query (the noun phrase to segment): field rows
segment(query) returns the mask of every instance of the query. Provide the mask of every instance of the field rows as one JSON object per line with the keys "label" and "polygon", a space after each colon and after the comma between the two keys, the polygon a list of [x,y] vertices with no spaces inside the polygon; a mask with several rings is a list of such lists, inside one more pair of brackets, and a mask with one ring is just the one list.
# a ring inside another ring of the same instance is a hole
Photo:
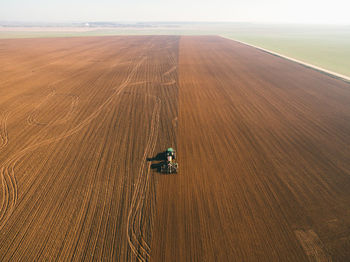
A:
{"label": "field rows", "polygon": [[348,84],[299,65],[232,41],[217,37],[181,37],[179,56],[179,110],[177,139],[180,173],[177,177],[161,179],[158,186],[156,224],[166,225],[154,231],[152,247],[154,261],[346,261],[349,257],[350,193],[350,88]]}
{"label": "field rows", "polygon": [[[150,164],[145,160],[157,150],[173,139],[175,133],[171,128],[172,119],[168,120],[165,116],[174,114],[177,98],[174,68],[177,60],[177,37],[165,38],[160,42],[149,38],[136,37],[132,38],[83,39],[59,40],[39,40],[26,46],[17,46],[9,41],[1,44],[9,45],[7,51],[0,54],[5,64],[12,59],[16,62],[16,70],[10,66],[2,70],[1,93],[5,94],[1,101],[1,157],[1,202],[0,225],[1,231],[0,260],[35,260],[58,259],[63,260],[100,259],[132,260],[149,258],[149,244],[152,231],[153,204],[155,182],[150,173]],[[169,126],[168,135],[159,140],[159,126]],[[15,55],[22,52],[21,57]]]}
{"label": "field rows", "polygon": [[[0,223],[0,261],[92,260],[99,261],[346,261],[350,254],[350,211],[350,88],[349,84],[294,63],[227,39],[213,36],[188,37],[168,36],[131,36],[127,37],[104,37],[0,40]],[[179,175],[160,175],[149,160],[169,147],[177,149]]]}

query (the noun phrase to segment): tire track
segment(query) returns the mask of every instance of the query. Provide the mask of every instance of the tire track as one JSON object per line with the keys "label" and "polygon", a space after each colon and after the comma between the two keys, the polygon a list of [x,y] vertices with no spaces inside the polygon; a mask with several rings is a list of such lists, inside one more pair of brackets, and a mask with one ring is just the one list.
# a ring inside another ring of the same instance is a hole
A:
{"label": "tire track", "polygon": [[71,98],[71,102],[69,110],[66,114],[67,115],[62,118],[63,119],[59,119],[53,122],[53,124],[62,124],[67,122],[73,117],[74,113],[75,112],[80,100],[80,97],[78,95],[68,94],[66,95],[62,95],[68,97],[69,97]]}
{"label": "tire track", "polygon": [[4,112],[1,117],[0,124],[0,140],[1,138],[0,148],[7,146],[9,140],[8,138],[7,121],[8,123],[9,112]]}
{"label": "tire track", "polygon": [[[2,182],[2,191],[3,198],[0,209],[0,230],[2,229],[13,212],[18,197],[17,184],[15,176],[15,167],[18,162],[29,152],[34,150],[42,146],[50,144],[59,141],[72,135],[76,133],[89,124],[92,120],[96,118],[101,111],[109,104],[111,103],[113,99],[121,93],[128,85],[140,66],[145,61],[146,57],[142,56],[140,61],[135,65],[123,83],[117,87],[113,88],[116,91],[103,103],[88,117],[83,121],[75,127],[64,133],[56,137],[50,138],[27,147],[15,154],[9,159],[2,164],[0,170],[0,175]],[[56,93],[54,89],[48,96],[52,96]]]}
{"label": "tire track", "polygon": [[173,80],[169,82],[164,82],[160,84],[166,86],[177,84],[176,83],[176,82],[177,81]]}
{"label": "tire track", "polygon": [[72,99],[70,111],[69,111],[64,120],[64,122],[67,122],[72,116],[76,110],[77,107],[80,101],[80,96],[76,95],[70,95]]}
{"label": "tire track", "polygon": [[14,173],[15,166],[19,160],[16,158],[15,159],[11,159],[1,166],[0,170],[0,174],[2,182],[2,187],[3,193],[2,191],[3,198],[0,209],[0,231],[5,223],[2,222],[6,222],[8,218],[12,213],[17,201],[18,197],[18,191],[17,182]]}
{"label": "tire track", "polygon": [[173,72],[177,69],[177,66],[176,65],[172,67],[167,71],[163,74],[163,76],[168,75]]}
{"label": "tire track", "polygon": [[[142,64],[145,60],[147,56],[140,56],[141,60],[135,65],[123,83],[118,86],[113,88],[116,92],[110,96],[100,107],[80,124],[74,129],[81,129],[80,126],[82,125],[86,125],[86,123],[88,123],[97,116],[100,111],[107,105],[126,88],[130,84],[132,79],[135,75],[137,71]],[[78,220],[80,221],[77,225],[77,227],[81,229],[78,229],[74,231],[81,232],[77,235],[76,239],[80,239],[81,237],[80,235],[82,232],[81,228],[83,225],[87,215],[87,211],[86,208],[82,208],[78,216]],[[83,207],[88,206],[89,206],[90,198],[93,186],[91,185],[89,188],[89,192],[82,205]],[[75,251],[76,250],[78,245],[78,241],[75,241],[75,243],[74,247],[71,247],[70,252],[73,250]],[[73,128],[71,131],[75,132]]]}
{"label": "tire track", "polygon": [[131,81],[132,79],[135,75],[138,69],[141,65],[146,59],[148,57],[144,56],[140,56],[141,59],[132,70],[128,76],[127,77],[123,84],[118,87],[114,88],[114,90],[117,90],[117,94],[121,94],[119,93],[127,86],[131,84]]}
{"label": "tire track", "polygon": [[[45,125],[49,125],[51,126],[57,124],[62,124],[67,122],[73,115],[79,103],[80,98],[78,95],[70,94],[60,94],[54,93],[56,94],[49,94],[47,98],[38,105],[27,118],[27,123],[30,125],[41,125],[41,126]],[[51,98],[54,96],[61,96],[72,99],[71,100],[70,105],[68,111],[65,116],[61,119],[53,119],[52,121],[45,123],[40,122],[36,120],[36,118],[39,112],[38,112],[40,107]]]}
{"label": "tire track", "polygon": [[[38,113],[38,109],[47,101],[52,97],[56,95],[56,90],[52,88],[51,92],[37,105],[29,115],[27,118],[27,123],[32,126],[35,125],[45,125],[48,123],[40,123],[35,120],[35,118]],[[53,85],[55,84],[50,84]]]}
{"label": "tire track", "polygon": [[143,235],[141,222],[142,218],[142,212],[141,208],[144,202],[148,184],[150,176],[150,163],[146,161],[148,156],[153,154],[156,144],[158,136],[161,103],[159,98],[155,96],[156,100],[156,104],[153,111],[150,129],[150,133],[141,163],[139,171],[139,177],[136,184],[134,193],[132,199],[131,205],[128,216],[127,223],[127,236],[129,245],[132,251],[136,257],[139,261],[145,261],[149,260],[150,254],[150,247],[148,243],[144,240]]}
{"label": "tire track", "polygon": [[149,81],[137,81],[139,82],[130,83],[129,86],[141,85],[149,83]]}
{"label": "tire track", "polygon": [[[35,118],[38,113],[39,108],[47,101],[54,96],[57,95],[56,90],[56,89],[52,87],[59,83],[66,81],[67,79],[71,79],[80,75],[84,74],[84,72],[81,72],[79,71],[74,74],[68,77],[55,81],[47,86],[49,88],[51,88],[51,92],[37,105],[35,107],[32,112],[31,112],[27,118],[27,123],[32,126],[35,125],[46,125],[49,123],[40,123],[35,120]],[[103,74],[102,74],[97,78],[99,79]],[[71,95],[74,96],[76,95]]]}

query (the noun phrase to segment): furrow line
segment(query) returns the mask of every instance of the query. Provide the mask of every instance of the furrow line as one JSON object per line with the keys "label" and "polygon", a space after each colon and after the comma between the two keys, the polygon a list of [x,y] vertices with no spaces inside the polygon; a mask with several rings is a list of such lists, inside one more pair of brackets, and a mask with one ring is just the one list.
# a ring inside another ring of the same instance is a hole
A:
{"label": "furrow line", "polygon": [[0,128],[0,137],[1,139],[0,148],[7,146],[8,142],[8,134],[7,125],[9,113],[8,112],[4,112],[2,118],[1,117]]}
{"label": "furrow line", "polygon": [[[141,221],[142,220],[138,219],[138,227],[137,227],[140,232],[136,232],[135,228],[135,224],[138,216],[143,216],[140,212],[140,207],[144,202],[149,177],[150,163],[146,163],[147,156],[153,153],[157,141],[158,129],[160,113],[160,107],[161,105],[159,99],[157,98],[155,107],[153,113],[151,123],[150,133],[148,141],[144,153],[140,167],[138,180],[136,184],[135,192],[134,192],[130,209],[128,216],[127,227],[127,233],[129,245],[134,254],[139,261],[148,261],[150,254],[150,248],[147,242],[142,237]],[[145,172],[144,170],[147,165],[147,169]]]}
{"label": "furrow line", "polygon": [[[132,78],[145,59],[147,57],[143,57],[137,65],[133,69],[126,79],[118,88],[113,88],[117,91],[112,95],[96,110],[88,117],[74,128],[66,132],[59,136],[55,137],[39,142],[27,147],[16,154],[9,160],[5,163],[9,163],[7,165],[5,164],[2,166],[6,168],[11,164],[13,160],[16,164],[26,153],[36,149],[39,147],[53,143],[59,141],[72,135],[76,133],[89,124],[92,120],[96,118],[103,108],[104,108],[117,96],[122,92],[125,87],[127,87]],[[7,208],[0,217],[0,231],[6,223],[8,219],[12,213],[12,208],[10,213]],[[11,206],[16,202],[15,198],[17,194],[14,189],[11,199],[12,199]],[[56,92],[54,88],[48,96],[55,95]],[[17,185],[12,184],[13,188],[17,188]],[[2,172],[0,176],[4,177],[4,172]],[[14,171],[10,176],[15,176]],[[11,181],[16,181],[15,179],[11,178]],[[6,182],[4,183],[8,186]],[[10,201],[9,199],[6,201]],[[2,189],[5,190],[5,188]]]}

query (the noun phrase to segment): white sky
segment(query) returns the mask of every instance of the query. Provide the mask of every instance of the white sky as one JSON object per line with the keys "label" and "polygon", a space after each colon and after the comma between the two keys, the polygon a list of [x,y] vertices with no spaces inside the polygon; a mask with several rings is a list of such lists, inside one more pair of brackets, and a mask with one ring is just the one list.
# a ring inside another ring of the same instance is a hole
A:
{"label": "white sky", "polygon": [[147,0],[37,0],[0,0],[0,21],[43,21],[47,22],[70,21],[220,21],[265,22],[308,23],[350,24],[350,0],[230,0]]}

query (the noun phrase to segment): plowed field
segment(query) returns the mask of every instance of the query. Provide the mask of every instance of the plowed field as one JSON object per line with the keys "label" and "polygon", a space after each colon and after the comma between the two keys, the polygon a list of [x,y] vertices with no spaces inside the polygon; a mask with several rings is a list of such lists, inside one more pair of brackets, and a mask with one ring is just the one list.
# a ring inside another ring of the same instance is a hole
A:
{"label": "plowed field", "polygon": [[[80,260],[109,261],[346,261],[350,255],[350,84],[286,60],[220,37],[132,36],[79,38],[0,40],[0,261]],[[178,175],[163,175],[153,168],[151,159],[170,146],[176,148],[180,168]]]}

